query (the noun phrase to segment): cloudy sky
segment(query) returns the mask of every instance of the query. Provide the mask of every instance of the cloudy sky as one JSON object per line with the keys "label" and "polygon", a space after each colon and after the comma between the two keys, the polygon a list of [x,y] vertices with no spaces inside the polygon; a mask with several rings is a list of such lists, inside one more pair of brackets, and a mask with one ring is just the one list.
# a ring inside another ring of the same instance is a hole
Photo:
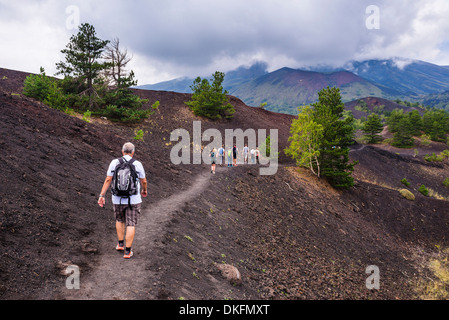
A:
{"label": "cloudy sky", "polygon": [[133,56],[130,67],[134,70],[140,85],[154,83],[183,76],[208,76],[217,70],[226,72],[242,65],[249,65],[257,61],[267,61],[270,71],[286,66],[296,68],[321,64],[338,66],[350,60],[399,57],[409,59],[418,59],[442,65],[449,65],[449,0],[206,0],[72,0],[68,1],[54,0],[0,0],[0,67],[36,73],[42,65],[50,75],[56,73],[55,64],[63,59],[60,51],[65,48],[71,35],[77,32],[76,26],[85,22],[94,25],[100,38],[110,40],[117,37]]}

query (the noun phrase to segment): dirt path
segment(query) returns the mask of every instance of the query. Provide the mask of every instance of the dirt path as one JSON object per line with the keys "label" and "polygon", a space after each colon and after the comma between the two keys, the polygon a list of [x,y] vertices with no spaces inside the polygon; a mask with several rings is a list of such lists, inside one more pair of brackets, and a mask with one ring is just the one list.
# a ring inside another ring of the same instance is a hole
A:
{"label": "dirt path", "polygon": [[110,236],[110,248],[104,248],[101,252],[103,253],[98,264],[94,270],[84,277],[81,271],[80,282],[80,289],[73,291],[66,299],[121,300],[151,298],[148,293],[148,287],[153,285],[158,276],[148,266],[157,245],[157,241],[164,233],[165,222],[169,221],[173,214],[186,203],[192,201],[209,185],[210,171],[206,170],[198,175],[188,189],[182,192],[176,193],[170,197],[153,204],[142,212],[136,231],[136,235],[133,246],[134,256],[128,260],[123,258],[123,254],[115,251],[116,239],[115,233]]}
{"label": "dirt path", "polygon": [[353,152],[363,151],[361,150],[365,149],[366,145],[362,145],[360,148],[356,149],[352,149],[348,152],[350,153]]}

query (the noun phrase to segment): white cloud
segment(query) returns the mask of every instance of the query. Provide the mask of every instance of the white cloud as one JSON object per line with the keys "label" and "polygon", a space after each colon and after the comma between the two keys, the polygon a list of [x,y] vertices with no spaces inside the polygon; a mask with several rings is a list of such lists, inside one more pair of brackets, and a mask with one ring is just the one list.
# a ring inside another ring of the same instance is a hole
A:
{"label": "white cloud", "polygon": [[[58,1],[44,0],[36,1],[24,0],[18,1],[0,0],[0,41],[2,48],[0,55],[1,67],[36,72],[43,65],[51,75],[55,70],[55,64],[62,59],[60,52],[66,45],[73,31],[66,28],[67,15],[66,8],[72,4],[80,9],[81,22],[87,22],[94,25],[99,36],[104,39],[120,38],[121,42],[135,56],[131,64],[141,85],[183,76],[209,75],[216,70],[225,71],[257,61],[267,61],[270,70],[282,67],[302,67],[315,64],[342,65],[348,60],[359,59],[402,57],[449,65],[449,45],[445,42],[449,31],[449,0],[362,0],[358,1],[348,0],[233,0],[221,1],[199,0],[134,1],[102,0],[91,1],[73,0]],[[374,3],[380,8],[380,30],[370,30],[366,29],[366,8]]]}
{"label": "white cloud", "polygon": [[53,74],[56,70],[55,65],[61,58],[60,50],[64,48],[69,37],[70,31],[65,28],[64,11],[59,15],[54,14],[60,9],[64,9],[56,5],[49,7],[49,3],[31,2],[25,4],[2,0],[0,3],[0,43],[2,43],[2,48],[0,55],[1,67],[24,71],[38,73],[41,66],[45,68],[48,74]]}
{"label": "white cloud", "polygon": [[395,1],[394,3],[386,2],[381,7],[381,30],[371,32],[371,42],[369,42],[355,55],[357,59],[402,57],[403,58],[417,60],[423,60],[435,63],[449,64],[449,59],[448,52],[439,49],[449,33],[449,21],[446,16],[449,16],[449,2],[445,0],[439,0],[427,1],[416,0],[414,1]]}

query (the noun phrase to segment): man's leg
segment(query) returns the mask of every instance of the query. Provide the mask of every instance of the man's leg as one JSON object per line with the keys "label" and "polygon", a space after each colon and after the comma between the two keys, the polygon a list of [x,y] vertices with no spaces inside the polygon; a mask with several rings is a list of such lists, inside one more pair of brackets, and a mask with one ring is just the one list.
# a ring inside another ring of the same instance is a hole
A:
{"label": "man's leg", "polygon": [[118,250],[124,250],[125,230],[125,218],[124,213],[120,205],[113,205],[115,215],[116,219],[116,228],[117,238],[119,243],[116,248]]}
{"label": "man's leg", "polygon": [[141,204],[136,204],[127,209],[126,220],[127,221],[126,226],[126,234],[125,238],[126,244],[124,255],[125,258],[129,258],[133,255],[132,250],[131,250],[134,239],[135,233],[135,227],[137,224],[138,219],[140,215],[141,208]]}
{"label": "man's leg", "polygon": [[135,227],[133,226],[127,226],[126,229],[126,246],[127,248],[131,248],[132,246],[135,234]]}
{"label": "man's leg", "polygon": [[116,225],[117,237],[119,241],[123,241],[125,238],[125,223],[123,222],[116,221]]}

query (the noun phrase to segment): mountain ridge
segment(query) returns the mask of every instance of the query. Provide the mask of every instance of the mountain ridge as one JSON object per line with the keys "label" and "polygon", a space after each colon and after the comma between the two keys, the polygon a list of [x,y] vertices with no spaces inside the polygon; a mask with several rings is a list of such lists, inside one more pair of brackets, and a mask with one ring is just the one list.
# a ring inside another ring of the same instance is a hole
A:
{"label": "mountain ridge", "polygon": [[316,102],[318,98],[318,92],[323,88],[336,86],[340,88],[343,102],[347,102],[353,100],[363,98],[369,95],[385,98],[391,98],[395,95],[393,91],[376,85],[367,80],[356,75],[346,70],[326,73],[304,70],[295,69],[284,67],[242,85],[233,93],[249,105],[257,106],[263,103],[267,103],[267,109],[274,111],[292,114],[296,114],[296,110],[299,106]]}
{"label": "mountain ridge", "polygon": [[[248,105],[257,106],[266,101],[267,109],[291,114],[295,114],[298,106],[315,102],[317,98],[317,92],[328,85],[332,86],[336,85],[340,87],[344,103],[366,97],[378,97],[392,100],[396,99],[416,101],[422,101],[429,94],[434,101],[436,95],[449,89],[449,68],[445,66],[440,66],[423,61],[395,58],[393,59],[357,61],[351,61],[340,67],[322,66],[298,68],[284,67],[270,72],[266,71],[267,64],[259,63],[249,67],[241,67],[228,73],[223,84],[229,93],[240,98]],[[193,84],[193,79],[185,78],[181,78],[149,86],[140,86],[141,89],[153,89],[180,92],[191,92],[188,83]],[[282,74],[288,78],[299,73],[311,75],[307,82],[304,77],[297,78],[308,83],[309,87],[297,84],[295,94],[291,81],[284,79],[273,80],[273,76]],[[327,82],[323,82],[321,86],[317,86],[317,73],[323,78],[329,77],[330,74],[338,74],[347,79],[352,77],[352,82],[342,82],[332,78]],[[250,70],[259,68],[259,72],[242,77],[231,85],[227,78],[232,78],[234,73],[244,70]],[[263,83],[266,79],[272,79],[267,83]],[[354,74],[349,77],[347,72]],[[434,105],[440,105],[437,100]],[[278,84],[283,82],[285,86]]]}

